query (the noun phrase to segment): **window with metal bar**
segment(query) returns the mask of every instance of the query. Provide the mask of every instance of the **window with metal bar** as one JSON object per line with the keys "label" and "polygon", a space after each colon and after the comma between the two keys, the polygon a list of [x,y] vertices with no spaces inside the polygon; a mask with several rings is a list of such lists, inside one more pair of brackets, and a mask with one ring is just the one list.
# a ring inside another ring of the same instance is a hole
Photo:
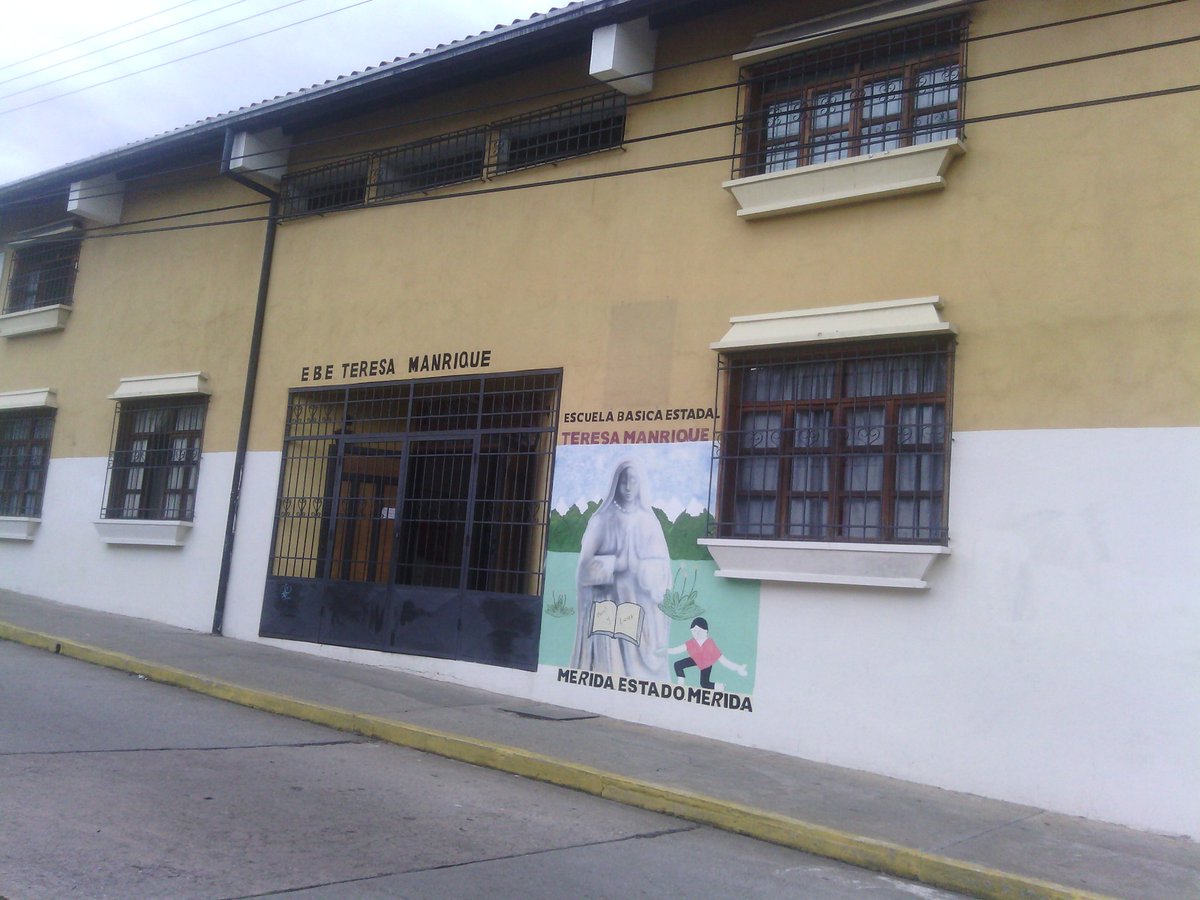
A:
{"label": "window with metal bar", "polygon": [[923,543],[945,543],[949,452],[953,344],[942,339],[731,355],[719,363],[726,398],[725,421],[718,460],[718,536],[767,539]]}
{"label": "window with metal bar", "polygon": [[189,396],[140,401],[122,401],[117,404],[102,519],[151,519],[191,521],[194,515],[207,397]]}
{"label": "window with metal bar", "polygon": [[360,206],[366,202],[371,160],[369,156],[360,156],[291,175],[284,179],[282,211],[283,217],[292,217]]}
{"label": "window with metal bar", "polygon": [[56,305],[68,305],[72,303],[81,243],[77,238],[23,246],[15,249],[4,312],[9,313],[21,312]]}
{"label": "window with metal bar", "polygon": [[50,446],[54,423],[54,409],[40,409],[0,412],[0,516],[40,517],[50,454]]}
{"label": "window with metal bar", "polygon": [[739,150],[734,163],[734,177],[757,175],[956,137],[961,134],[966,17],[958,16],[922,22],[785,57],[743,71],[739,124]]}
{"label": "window with metal bar", "polygon": [[[614,91],[608,91],[488,125],[483,125],[375,151],[284,176],[282,216],[290,218],[367,205],[404,195],[482,179],[494,175],[620,146],[625,138],[626,97]],[[494,159],[488,161],[489,145],[495,145]]]}
{"label": "window with metal bar", "polygon": [[462,591],[540,595],[560,378],[556,371],[315,389],[295,389],[290,394],[270,569],[271,576],[385,584]]}
{"label": "window with metal bar", "polygon": [[626,105],[625,95],[613,92],[606,92],[497,123],[498,139],[497,172],[506,172],[619,146],[624,140]]}
{"label": "window with metal bar", "polygon": [[374,197],[378,199],[425,191],[438,187],[478,180],[483,177],[487,147],[487,128],[481,127],[439,136],[431,139],[401,146],[380,153]]}

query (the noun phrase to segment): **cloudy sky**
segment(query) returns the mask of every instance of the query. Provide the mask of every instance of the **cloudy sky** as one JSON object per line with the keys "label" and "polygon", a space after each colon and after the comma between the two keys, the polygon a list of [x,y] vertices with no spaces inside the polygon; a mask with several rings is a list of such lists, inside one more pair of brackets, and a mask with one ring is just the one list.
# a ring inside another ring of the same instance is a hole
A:
{"label": "cloudy sky", "polygon": [[0,185],[217,114],[495,27],[566,3],[561,0],[151,0],[40,0],[7,4],[0,36]]}

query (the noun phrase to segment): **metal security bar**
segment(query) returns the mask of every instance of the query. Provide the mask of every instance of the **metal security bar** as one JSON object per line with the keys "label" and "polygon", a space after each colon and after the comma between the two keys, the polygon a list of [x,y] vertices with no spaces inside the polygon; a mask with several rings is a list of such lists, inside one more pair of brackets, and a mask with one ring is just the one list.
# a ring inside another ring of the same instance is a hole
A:
{"label": "metal security bar", "polygon": [[72,301],[81,243],[76,239],[24,246],[15,250],[4,311],[9,314],[54,305],[70,305]]}
{"label": "metal security bar", "polygon": [[737,132],[737,149],[733,169],[734,177],[752,176],[960,136],[964,93],[963,81],[966,16],[955,16],[866,36],[779,59],[743,71]]}
{"label": "metal security bar", "polygon": [[288,175],[283,180],[283,218],[291,218],[356,207],[446,186],[484,179],[494,175],[620,146],[624,140],[626,101],[624,94],[609,91],[505,120],[376,151]]}
{"label": "metal security bar", "polygon": [[379,199],[420,192],[443,186],[481,179],[484,173],[487,149],[487,128],[480,127],[444,135],[380,152],[378,156],[377,173],[373,197]]}
{"label": "metal security bar", "polygon": [[41,515],[54,421],[54,410],[43,410],[0,413],[0,516],[36,517]]}
{"label": "metal security bar", "polygon": [[773,539],[945,543],[953,345],[943,341],[891,342],[874,346],[835,347],[814,351],[722,357],[718,371],[726,395],[726,427],[720,439],[716,466],[719,486],[717,536]]}
{"label": "metal security bar", "polygon": [[105,494],[107,501],[101,512],[102,519],[155,519],[189,521],[193,520],[207,397],[187,397],[161,401],[122,401],[117,404]]}
{"label": "metal security bar", "polygon": [[506,172],[620,146],[624,139],[626,112],[626,95],[613,92],[605,92],[585,98],[503,121],[494,126],[499,133],[496,172]]}
{"label": "metal security bar", "polygon": [[340,161],[288,176],[284,179],[283,190],[282,215],[287,218],[361,206],[366,202],[371,159],[368,155]]}
{"label": "metal security bar", "polygon": [[291,391],[289,402],[270,568],[271,576],[532,595],[541,594],[550,479],[561,375],[555,371]]}

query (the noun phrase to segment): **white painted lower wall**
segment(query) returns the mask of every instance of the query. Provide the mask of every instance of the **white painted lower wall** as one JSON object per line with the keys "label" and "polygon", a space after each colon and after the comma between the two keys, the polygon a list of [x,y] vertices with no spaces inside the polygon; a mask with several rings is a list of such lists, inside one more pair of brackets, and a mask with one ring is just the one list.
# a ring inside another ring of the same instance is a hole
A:
{"label": "white painted lower wall", "polygon": [[[933,565],[927,591],[836,586],[763,584],[752,712],[714,709],[556,683],[554,670],[526,673],[470,664],[278,641],[270,643],[328,657],[379,665],[897,777],[1166,833],[1200,834],[1200,556],[1200,428],[957,433],[954,442],[951,487],[951,554]],[[195,530],[185,548],[105,548],[92,528],[103,486],[104,460],[54,461],[41,530],[32,543],[0,541],[0,585],[40,596],[205,630],[210,626],[232,456],[204,456]],[[249,456],[224,633],[256,641],[280,456],[262,452]]]}
{"label": "white painted lower wall", "polygon": [[111,545],[102,540],[94,524],[100,515],[107,468],[107,457],[51,459],[41,519],[32,542],[0,540],[0,587],[83,607],[149,619],[185,628],[208,631],[212,625],[215,592],[224,537],[233,459],[233,453],[202,454],[194,522],[182,547]]}

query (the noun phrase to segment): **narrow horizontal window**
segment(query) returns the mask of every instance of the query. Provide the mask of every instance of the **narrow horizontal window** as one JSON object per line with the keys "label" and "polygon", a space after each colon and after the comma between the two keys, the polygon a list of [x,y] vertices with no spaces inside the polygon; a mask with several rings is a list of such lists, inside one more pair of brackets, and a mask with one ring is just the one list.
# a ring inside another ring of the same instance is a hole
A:
{"label": "narrow horizontal window", "polygon": [[283,218],[292,218],[366,205],[442,187],[481,180],[496,175],[621,146],[625,136],[626,96],[611,90],[488,125],[482,125],[360,155],[283,177]]}
{"label": "narrow horizontal window", "polygon": [[366,201],[369,169],[371,161],[368,157],[359,157],[354,159],[342,161],[288,176],[284,181],[282,212],[284,217],[293,217],[360,206]]}
{"label": "narrow horizontal window", "polygon": [[402,146],[380,153],[374,196],[379,199],[424,191],[443,186],[479,180],[483,177],[487,147],[487,131],[484,127],[444,135],[428,140]]}
{"label": "narrow horizontal window", "polygon": [[619,146],[624,140],[626,101],[625,95],[606,92],[594,96],[498,123],[499,143],[497,158],[497,172],[506,172]]}

